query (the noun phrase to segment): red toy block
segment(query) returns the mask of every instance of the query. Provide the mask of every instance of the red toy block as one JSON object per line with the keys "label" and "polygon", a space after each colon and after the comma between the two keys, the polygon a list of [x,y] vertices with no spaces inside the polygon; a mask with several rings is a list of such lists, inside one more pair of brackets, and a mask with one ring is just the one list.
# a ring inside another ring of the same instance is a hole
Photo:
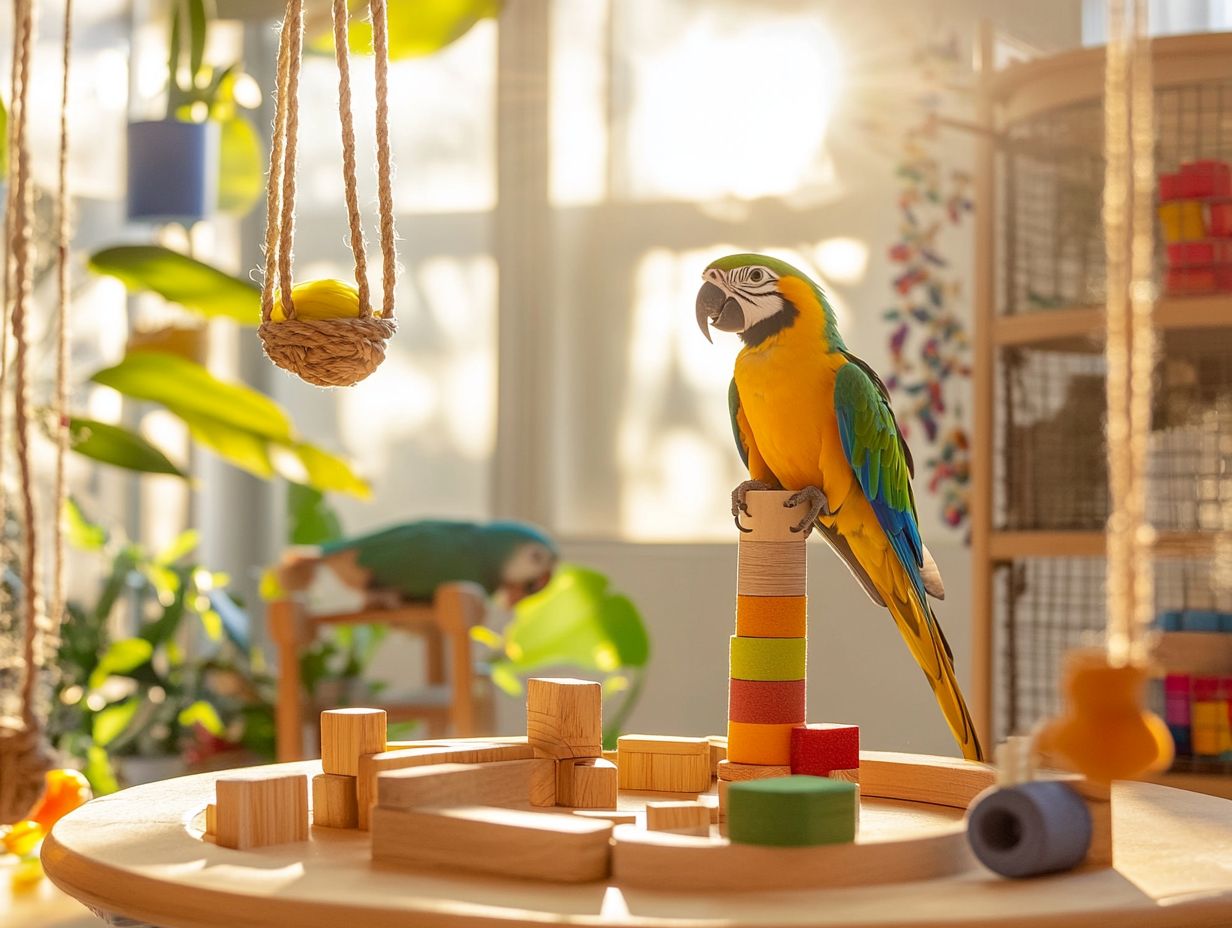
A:
{"label": "red toy block", "polygon": [[1168,265],[1173,268],[1192,267],[1202,267],[1212,265],[1232,264],[1232,240],[1222,239],[1208,239],[1206,240],[1171,243],[1167,245]]}
{"label": "red toy block", "polygon": [[731,721],[762,724],[789,724],[802,723],[806,716],[806,681],[756,681],[731,679],[729,687],[729,706],[728,717]]}
{"label": "red toy block", "polygon": [[1212,202],[1207,205],[1208,213],[1208,228],[1211,235],[1217,237],[1227,237],[1232,236],[1232,200],[1222,202]]}
{"label": "red toy block", "polygon": [[850,770],[859,768],[859,726],[833,723],[808,724],[791,732],[791,773],[819,776],[826,776],[835,770]]}
{"label": "red toy block", "polygon": [[1179,173],[1175,174],[1161,174],[1159,177],[1159,196],[1161,201],[1165,202],[1179,198],[1181,186]]}
{"label": "red toy block", "polygon": [[1196,198],[1220,196],[1228,196],[1232,191],[1232,169],[1227,163],[1214,160],[1202,160],[1181,165],[1179,186],[1182,196]]}

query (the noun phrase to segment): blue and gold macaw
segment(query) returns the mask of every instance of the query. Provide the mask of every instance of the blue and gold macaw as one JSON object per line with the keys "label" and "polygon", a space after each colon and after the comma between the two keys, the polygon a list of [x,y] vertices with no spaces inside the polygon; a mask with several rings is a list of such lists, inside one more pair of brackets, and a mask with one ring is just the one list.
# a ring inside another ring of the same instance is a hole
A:
{"label": "blue and gold macaw", "polygon": [[939,570],[920,537],[912,488],[913,460],[893,415],[885,385],[868,365],[848,351],[837,328],[834,314],[819,286],[786,262],[762,255],[740,254],[719,259],[706,267],[696,305],[697,322],[709,340],[709,327],[738,334],[745,343],[737,358],[728,397],[733,431],[751,478],[733,491],[732,510],[738,521],[748,489],[780,488],[797,491],[786,505],[808,508],[795,530],[807,532],[815,525],[875,603],[888,607],[905,642],[930,683],[952,733],[967,758],[982,759],[982,749],[954,673],[952,653],[926,598],[945,596]]}

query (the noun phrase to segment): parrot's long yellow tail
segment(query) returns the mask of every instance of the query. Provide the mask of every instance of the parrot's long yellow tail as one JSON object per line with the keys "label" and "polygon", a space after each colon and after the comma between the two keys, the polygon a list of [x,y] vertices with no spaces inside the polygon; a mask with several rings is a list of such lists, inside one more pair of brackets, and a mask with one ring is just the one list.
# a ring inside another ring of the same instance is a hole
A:
{"label": "parrot's long yellow tail", "polygon": [[955,675],[952,654],[937,619],[927,604],[920,602],[914,590],[908,587],[884,598],[902,636],[927,678],[949,727],[965,758],[980,761],[985,759],[971,716]]}

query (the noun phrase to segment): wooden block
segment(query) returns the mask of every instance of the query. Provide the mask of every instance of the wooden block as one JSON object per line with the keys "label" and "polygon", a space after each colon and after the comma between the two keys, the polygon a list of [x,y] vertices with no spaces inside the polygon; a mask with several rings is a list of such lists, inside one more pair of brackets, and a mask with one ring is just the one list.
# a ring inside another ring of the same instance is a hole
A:
{"label": "wooden block", "polygon": [[729,680],[729,698],[728,717],[731,721],[766,724],[804,723],[806,712],[806,680],[781,681],[743,680],[734,678]]}
{"label": "wooden block", "polygon": [[730,675],[732,679],[763,681],[798,681],[806,678],[806,658],[807,638],[749,638],[730,636]]}
{"label": "wooden block", "polygon": [[618,758],[618,750],[603,750],[601,754],[602,758],[616,765]]}
{"label": "wooden block", "polygon": [[624,790],[644,790],[691,793],[699,793],[708,790],[711,778],[710,745],[707,739],[658,736],[628,735],[618,739],[618,767],[619,787]]}
{"label": "wooden block", "polygon": [[212,836],[216,836],[217,832],[217,808],[215,804],[211,803],[206,805],[205,814],[205,825],[204,830],[205,834]]}
{"label": "wooden block", "polygon": [[859,767],[859,726],[833,723],[818,723],[799,727],[791,733],[791,765],[793,773],[826,777],[832,770],[851,770]]}
{"label": "wooden block", "polygon": [[622,810],[573,809],[572,814],[586,818],[611,822],[613,825],[620,824],[635,824],[637,820],[637,812]]}
{"label": "wooden block", "polygon": [[845,770],[831,770],[826,776],[833,779],[856,784],[860,784],[860,772],[859,768]]}
{"label": "wooden block", "polygon": [[320,718],[321,735],[322,769],[326,774],[357,776],[360,755],[381,753],[386,750],[387,723],[385,710],[365,708],[349,708],[323,711]]}
{"label": "wooden block", "polygon": [[724,760],[718,764],[717,775],[719,780],[731,782],[775,777],[790,776],[792,771],[789,765],[765,765],[741,763],[737,763],[730,760]]}
{"label": "wooden block", "polygon": [[738,551],[737,595],[752,596],[804,596],[806,592],[806,572],[805,543],[799,542],[748,541],[746,536],[740,540]]}
{"label": "wooden block", "polygon": [[531,678],[527,686],[527,725],[528,739],[537,756],[554,758],[599,757],[602,752],[602,729],[601,686],[596,682],[565,678]]}
{"label": "wooden block", "polygon": [[799,543],[805,538],[804,533],[791,531],[802,518],[801,507],[788,507],[784,505],[795,493],[789,490],[755,490],[745,494],[746,512],[740,515],[739,520],[742,527],[748,531],[740,537],[755,541]]}
{"label": "wooden block", "polygon": [[616,809],[618,786],[617,766],[600,758],[575,758],[556,761],[557,778],[556,793],[556,806],[585,809]]}
{"label": "wooden block", "polygon": [[794,775],[790,777],[734,782],[729,784],[727,816],[728,833],[732,842],[782,847],[797,847],[853,841],[855,836],[855,809],[857,788],[853,784],[808,775]]}
{"label": "wooden block", "polygon": [[730,781],[720,779],[717,783],[717,794],[719,802],[718,820],[723,827],[724,836],[726,836],[726,826],[728,807],[728,793]]}
{"label": "wooden block", "polygon": [[711,824],[717,824],[720,820],[720,807],[719,796],[715,793],[709,793],[698,796],[697,802],[707,809]]}
{"label": "wooden block", "polygon": [[646,804],[646,826],[648,830],[669,832],[701,836],[708,836],[710,832],[710,810],[699,802],[672,801],[670,802],[650,802]]}
{"label": "wooden block", "polygon": [[717,765],[722,761],[726,759],[727,749],[727,740],[726,736],[711,735],[706,737],[710,747],[711,775],[713,779],[717,775]]}
{"label": "wooden block", "polygon": [[1090,847],[1082,865],[1096,867],[1110,867],[1114,865],[1113,843],[1112,801],[1088,797],[1079,791],[1091,817],[1092,826]]}
{"label": "wooden block", "polygon": [[530,759],[534,757],[533,749],[526,742],[502,743],[474,742],[463,746],[419,747],[362,756],[359,763],[359,773],[356,780],[357,792],[358,824],[360,829],[367,830],[370,810],[377,800],[377,775],[389,771],[445,763],[476,764]]}
{"label": "wooden block", "polygon": [[321,827],[344,828],[356,828],[358,824],[358,813],[355,777],[332,774],[320,774],[312,778],[312,820],[314,825]]}
{"label": "wooden block", "polygon": [[790,764],[791,731],[799,726],[790,724],[770,725],[728,721],[728,759],[736,763],[783,766]]}
{"label": "wooden block", "polygon": [[807,596],[757,596],[737,595],[736,634],[742,637],[755,637],[790,638],[805,637],[807,632]]}
{"label": "wooden block", "polygon": [[251,848],[306,840],[308,835],[308,816],[307,777],[303,775],[263,776],[253,774],[220,777],[216,782],[216,805],[217,843],[221,846],[242,850]]}
{"label": "wooden block", "polygon": [[552,807],[556,806],[557,772],[558,761],[550,758],[534,758],[535,766],[532,771],[529,799],[531,805],[537,807]]}
{"label": "wooden block", "polygon": [[606,878],[610,868],[611,822],[580,817],[484,807],[403,810],[377,807],[372,816],[372,858],[377,861],[437,865],[517,877],[564,882],[588,882]]}
{"label": "wooden block", "polygon": [[521,806],[530,801],[532,783],[537,769],[545,764],[555,766],[554,762],[546,759],[530,759],[478,764],[446,763],[388,771],[377,776],[377,804],[383,807],[400,808],[463,806]]}
{"label": "wooden block", "polygon": [[965,810],[982,791],[996,782],[996,769],[987,764],[956,758],[867,751],[860,755],[860,775],[862,795],[871,798],[882,798],[935,804]]}

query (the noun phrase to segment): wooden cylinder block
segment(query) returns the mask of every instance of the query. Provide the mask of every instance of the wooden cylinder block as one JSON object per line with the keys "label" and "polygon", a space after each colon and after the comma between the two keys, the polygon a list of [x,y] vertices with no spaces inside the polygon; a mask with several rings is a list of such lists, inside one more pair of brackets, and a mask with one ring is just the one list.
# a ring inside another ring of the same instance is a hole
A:
{"label": "wooden cylinder block", "polygon": [[768,765],[741,763],[724,760],[718,765],[717,776],[720,781],[730,782],[784,776],[789,776],[792,772],[789,765]]}
{"label": "wooden cylinder block", "polygon": [[760,681],[798,681],[806,678],[806,654],[807,638],[749,638],[732,636],[730,646],[730,675],[732,679]]}
{"label": "wooden cylinder block", "polygon": [[790,724],[759,724],[728,721],[728,759],[734,763],[764,765],[790,766],[791,731],[798,725]]}
{"label": "wooden cylinder block", "polygon": [[752,596],[740,595],[737,602],[736,621],[736,635],[743,637],[800,638],[806,637],[807,621],[807,596]]}
{"label": "wooden cylinder block", "polygon": [[739,595],[765,596],[804,596],[806,591],[805,541],[787,542],[749,541],[746,535],[739,541],[737,591]]}
{"label": "wooden cylinder block", "polygon": [[733,721],[766,724],[804,723],[806,714],[806,683],[804,679],[789,681],[762,681],[734,679],[730,679],[728,719]]}
{"label": "wooden cylinder block", "polygon": [[794,491],[786,490],[749,491],[745,496],[747,512],[740,515],[740,524],[749,532],[741,537],[754,541],[777,542],[803,542],[804,533],[791,531],[803,517],[801,507],[786,507],[786,502],[794,495]]}
{"label": "wooden cylinder block", "polygon": [[355,777],[330,774],[320,774],[312,778],[312,823],[320,827],[343,828],[358,828],[358,812]]}

